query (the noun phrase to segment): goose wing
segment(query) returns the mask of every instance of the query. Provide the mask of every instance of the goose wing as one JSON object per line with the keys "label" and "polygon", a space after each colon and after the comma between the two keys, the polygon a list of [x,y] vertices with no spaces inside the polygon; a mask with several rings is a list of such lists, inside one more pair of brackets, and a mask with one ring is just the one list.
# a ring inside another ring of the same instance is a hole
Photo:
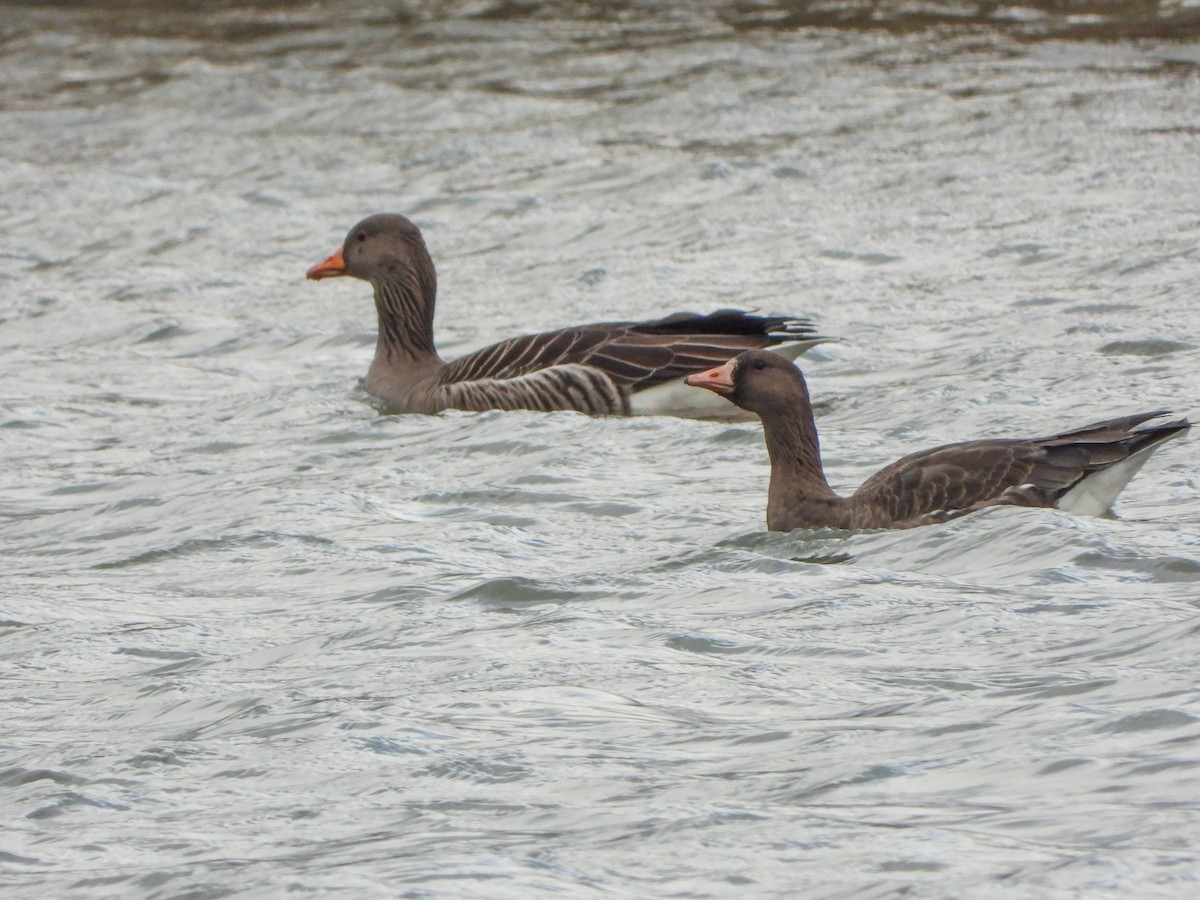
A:
{"label": "goose wing", "polygon": [[721,310],[709,314],[677,313],[656,321],[597,323],[515,338],[493,345],[449,363],[443,371],[443,383],[489,379],[513,379],[548,367],[579,363],[602,371],[619,387],[635,391],[717,365],[745,350],[794,342],[816,343],[821,340],[811,322],[796,318],[758,316],[735,310]]}
{"label": "goose wing", "polygon": [[1184,420],[1134,430],[1136,426],[1165,413],[1157,411],[1108,420],[1044,438],[1024,440],[985,440],[953,444],[913,454],[882,469],[862,484],[852,500],[869,517],[916,525],[943,520],[989,505],[1055,506],[1061,498],[1087,478],[1152,448],[1190,427]]}
{"label": "goose wing", "polygon": [[891,527],[899,523],[924,524],[953,517],[986,505],[1005,503],[1017,505],[1049,505],[1041,500],[1048,471],[1040,479],[1033,476],[1044,456],[1037,443],[1018,441],[978,441],[950,445],[913,454],[887,466],[869,478],[853,495],[852,502],[867,523],[854,527]]}

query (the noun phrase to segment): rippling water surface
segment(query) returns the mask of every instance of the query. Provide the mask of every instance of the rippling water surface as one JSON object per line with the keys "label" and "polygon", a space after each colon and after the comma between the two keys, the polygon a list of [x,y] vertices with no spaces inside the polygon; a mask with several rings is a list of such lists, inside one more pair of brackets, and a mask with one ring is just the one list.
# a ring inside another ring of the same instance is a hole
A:
{"label": "rippling water surface", "polygon": [[933,443],[991,434],[1029,434],[1155,406],[1200,413],[1199,51],[1186,4],[1024,5],[892,4],[864,20],[861,4],[357,4],[26,4],[5,8],[0,33],[0,409],[1,785],[0,882],[7,896],[189,896],[338,892],[353,896],[750,895],[1192,896],[1200,837],[1200,499],[1194,437],[1164,447],[1105,520],[1010,508],[905,533],[763,532],[766,459],[754,424],[517,413],[381,416],[358,386],[374,344],[369,290],[360,282],[305,283],[302,275],[370,211],[405,211],[422,225],[440,268],[439,342],[450,355],[517,333],[574,322],[736,306],[810,314],[842,341],[806,357],[832,481],[846,490],[883,462]]}

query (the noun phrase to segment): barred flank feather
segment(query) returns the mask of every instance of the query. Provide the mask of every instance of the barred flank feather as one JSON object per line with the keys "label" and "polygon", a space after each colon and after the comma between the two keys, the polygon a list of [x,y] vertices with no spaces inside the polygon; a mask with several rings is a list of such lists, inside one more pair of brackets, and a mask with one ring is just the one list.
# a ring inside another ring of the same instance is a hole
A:
{"label": "barred flank feather", "polygon": [[596,415],[622,415],[628,413],[628,397],[602,372],[582,365],[568,364],[550,368],[504,380],[486,379],[451,383],[437,388],[437,407],[482,411],[490,409],[522,409],[540,411],[575,410]]}

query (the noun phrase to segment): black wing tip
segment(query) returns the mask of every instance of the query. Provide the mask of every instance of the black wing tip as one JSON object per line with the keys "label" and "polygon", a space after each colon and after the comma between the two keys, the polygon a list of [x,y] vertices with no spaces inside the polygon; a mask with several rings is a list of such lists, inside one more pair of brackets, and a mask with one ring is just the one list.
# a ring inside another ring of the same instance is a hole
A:
{"label": "black wing tip", "polygon": [[[1192,422],[1182,417],[1165,422],[1155,423],[1130,431],[1127,439],[1136,452],[1158,447],[1170,440],[1181,436],[1191,429]],[[1173,414],[1167,410],[1160,410],[1150,418],[1157,418]]]}
{"label": "black wing tip", "polygon": [[[1175,418],[1165,422],[1155,422],[1154,420],[1173,415],[1172,410],[1160,409],[1132,415],[1111,422],[1116,430],[1125,432],[1122,440],[1131,442],[1130,446],[1140,449],[1157,446],[1188,431],[1193,424],[1185,417]],[[1085,436],[1081,442],[1087,443]]]}
{"label": "black wing tip", "polygon": [[[1162,433],[1164,437],[1168,437],[1188,431],[1192,426],[1193,423],[1186,418],[1182,417],[1173,420],[1152,425],[1144,431]],[[1171,415],[1170,411],[1163,411],[1160,415]]]}
{"label": "black wing tip", "polygon": [[1109,434],[1108,441],[1122,434],[1129,435],[1142,431],[1149,432],[1177,426],[1190,427],[1191,423],[1184,419],[1175,420],[1169,423],[1151,425],[1144,429],[1137,428],[1153,420],[1174,414],[1166,408],[1126,415],[1095,422],[1051,436],[1050,440],[1075,438],[1085,441],[1089,435]]}
{"label": "black wing tip", "polygon": [[[1179,417],[1166,422],[1157,422],[1139,430],[1147,432],[1169,432],[1176,433],[1190,429],[1193,423],[1185,417]],[[1132,423],[1131,428],[1168,416],[1174,415],[1173,411],[1165,408],[1129,417],[1137,420]]]}
{"label": "black wing tip", "polygon": [[711,334],[733,334],[777,336],[784,340],[807,339],[817,337],[817,327],[811,319],[788,315],[761,315],[733,308],[722,308],[706,314],[686,312],[677,312],[655,321],[638,324],[637,330],[650,333]]}

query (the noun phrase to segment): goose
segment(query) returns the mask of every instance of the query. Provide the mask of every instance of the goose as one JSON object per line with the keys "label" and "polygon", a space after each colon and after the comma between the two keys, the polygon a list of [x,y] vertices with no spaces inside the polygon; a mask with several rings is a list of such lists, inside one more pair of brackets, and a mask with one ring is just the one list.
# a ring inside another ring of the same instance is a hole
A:
{"label": "goose", "polygon": [[372,284],[378,320],[376,351],[365,379],[365,390],[394,410],[433,414],[442,410],[576,410],[596,415],[661,414],[700,416],[720,413],[729,406],[712,397],[707,405],[690,402],[697,392],[683,390],[682,376],[706,369],[748,349],[772,347],[793,357],[823,340],[808,320],[781,316],[759,316],[727,308],[704,315],[679,312],[654,321],[593,323],[509,339],[446,363],[435,350],[432,326],[436,295],[436,270],[419,228],[405,216],[378,213],[364,219],[349,230],[342,247],[306,272],[312,280],[350,276]]}
{"label": "goose", "polygon": [[823,471],[817,434],[805,378],[795,365],[773,353],[750,350],[715,368],[686,377],[687,385],[706,389],[761,417],[771,468],[766,514],[768,531],[790,531],[798,528],[899,529],[941,522],[990,506],[1007,505],[1056,508],[1082,515],[1101,515],[1107,512],[1122,489],[1160,444],[1187,431],[1191,424],[1183,419],[1137,428],[1141,424],[1168,414],[1164,409],[1106,420],[1047,437],[1028,439],[986,439],[950,444],[908,455],[870,476],[852,496],[844,497],[833,492]]}

